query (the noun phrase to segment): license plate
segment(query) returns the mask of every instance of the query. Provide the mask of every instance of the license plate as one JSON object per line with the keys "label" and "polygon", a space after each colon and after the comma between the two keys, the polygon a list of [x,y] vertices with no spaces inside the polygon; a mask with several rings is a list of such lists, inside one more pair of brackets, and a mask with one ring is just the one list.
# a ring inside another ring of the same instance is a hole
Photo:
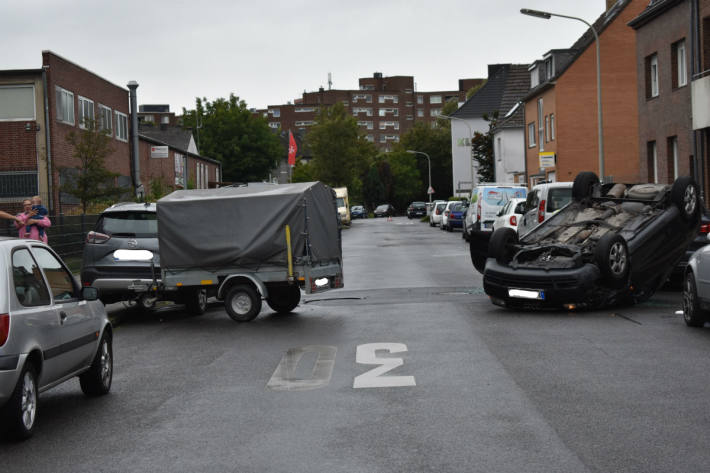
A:
{"label": "license plate", "polygon": [[509,297],[515,298],[530,299],[541,300],[545,300],[545,296],[544,291],[540,290],[515,289],[514,289],[509,289],[508,291]]}
{"label": "license plate", "polygon": [[492,227],[492,223],[488,222],[490,223],[484,223],[484,228],[488,229]]}

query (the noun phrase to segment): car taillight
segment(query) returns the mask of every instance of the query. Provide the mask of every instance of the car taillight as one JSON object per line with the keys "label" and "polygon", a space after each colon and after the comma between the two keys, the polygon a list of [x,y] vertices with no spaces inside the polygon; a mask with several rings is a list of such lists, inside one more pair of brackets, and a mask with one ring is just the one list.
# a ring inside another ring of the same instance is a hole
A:
{"label": "car taillight", "polygon": [[710,233],[710,224],[704,224],[700,226],[700,230],[698,231],[702,234],[705,234]]}
{"label": "car taillight", "polygon": [[517,219],[515,215],[514,215],[510,217],[509,221],[511,226],[517,226]]}
{"label": "car taillight", "polygon": [[104,243],[110,239],[111,237],[108,235],[102,233],[91,231],[87,234],[86,241],[87,243],[100,244]]}
{"label": "car taillight", "polygon": [[481,208],[480,201],[477,205],[477,221],[480,221],[481,219]]}
{"label": "car taillight", "polygon": [[10,323],[10,319],[8,314],[0,314],[0,348],[4,345],[8,338],[9,334]]}
{"label": "car taillight", "polygon": [[546,201],[542,200],[539,205],[538,218],[538,222],[541,223],[545,220],[545,207]]}

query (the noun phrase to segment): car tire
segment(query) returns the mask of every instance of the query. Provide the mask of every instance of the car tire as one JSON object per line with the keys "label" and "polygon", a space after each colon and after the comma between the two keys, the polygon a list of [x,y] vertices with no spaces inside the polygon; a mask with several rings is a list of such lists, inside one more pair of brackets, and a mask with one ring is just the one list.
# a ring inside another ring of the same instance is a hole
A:
{"label": "car tire", "polygon": [[431,220],[429,221],[430,227],[434,227],[437,225]]}
{"label": "car tire", "polygon": [[707,319],[707,312],[702,310],[699,303],[694,275],[693,275],[692,271],[688,271],[685,277],[683,284],[682,304],[683,308],[683,317],[687,326],[692,327],[703,327]]}
{"label": "car tire", "polygon": [[446,231],[451,232],[453,231],[453,229],[451,225],[447,225]]}
{"label": "car tire", "polygon": [[[488,243],[471,235],[469,239],[469,246],[470,254],[473,266],[479,273],[483,274],[485,267],[487,257],[488,249]],[[479,247],[485,243],[486,248],[481,248]]]}
{"label": "car tire", "polygon": [[269,307],[279,314],[286,314],[292,312],[299,304],[301,297],[301,293],[300,288],[296,285],[290,285],[286,286],[269,287],[268,292],[269,296],[266,300]]}
{"label": "car tire", "polygon": [[503,227],[493,232],[489,241],[488,252],[489,257],[495,258],[499,264],[506,265],[512,260],[513,255],[511,246],[517,244],[518,240],[517,233],[509,227]]}
{"label": "car tire", "polygon": [[630,269],[630,259],[627,245],[625,239],[620,235],[609,231],[598,240],[595,250],[595,261],[599,269],[605,284],[613,288],[620,288],[627,284]]}
{"label": "car tire", "polygon": [[204,288],[197,288],[188,291],[185,296],[185,302],[186,308],[189,314],[195,316],[201,315],[205,313],[207,306],[207,290]]}
{"label": "car tire", "polygon": [[12,439],[19,440],[23,440],[32,436],[38,413],[38,400],[37,373],[33,364],[28,362],[23,368],[14,391],[2,410],[1,413],[2,424],[6,426]]}
{"label": "car tire", "polygon": [[90,368],[79,376],[80,385],[83,393],[87,396],[94,397],[107,394],[110,390],[112,382],[113,368],[112,343],[111,337],[105,332],[98,346],[98,349],[92,362]]}
{"label": "car tire", "polygon": [[261,297],[252,286],[244,284],[238,284],[229,288],[225,296],[224,302],[227,313],[235,322],[247,322],[253,320],[259,313],[261,309],[262,303]]}
{"label": "car tire", "polygon": [[700,206],[699,201],[698,187],[692,178],[685,176],[675,180],[671,189],[671,201],[679,210],[684,220],[689,221],[694,221],[698,215],[698,211]]}
{"label": "car tire", "polygon": [[580,173],[575,177],[572,188],[572,196],[574,201],[578,202],[589,198],[593,195],[595,186],[599,185],[599,177],[593,172],[589,171],[585,171]]}

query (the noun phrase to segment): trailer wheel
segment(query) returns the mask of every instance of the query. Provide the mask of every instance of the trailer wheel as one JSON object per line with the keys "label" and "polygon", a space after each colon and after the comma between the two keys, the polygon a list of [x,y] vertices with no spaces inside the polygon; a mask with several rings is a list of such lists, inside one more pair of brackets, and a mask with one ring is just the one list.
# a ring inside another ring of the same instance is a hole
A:
{"label": "trailer wheel", "polygon": [[257,316],[261,309],[262,301],[260,296],[252,286],[241,284],[231,286],[227,292],[224,299],[225,307],[228,314],[234,321],[241,322],[247,322],[252,320]]}
{"label": "trailer wheel", "polygon": [[276,312],[280,314],[284,314],[292,312],[296,308],[300,301],[301,295],[300,288],[296,285],[287,285],[289,286],[269,287],[269,296],[266,300],[268,305]]}
{"label": "trailer wheel", "polygon": [[185,303],[187,310],[190,314],[195,316],[204,314],[206,310],[207,306],[207,290],[203,288],[198,288],[192,290],[185,295]]}

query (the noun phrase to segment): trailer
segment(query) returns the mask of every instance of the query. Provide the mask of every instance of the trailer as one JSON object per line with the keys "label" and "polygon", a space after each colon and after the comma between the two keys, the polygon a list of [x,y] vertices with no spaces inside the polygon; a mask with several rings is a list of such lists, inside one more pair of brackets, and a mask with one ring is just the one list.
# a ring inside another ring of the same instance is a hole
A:
{"label": "trailer", "polygon": [[289,184],[250,183],[246,185],[213,189],[178,190],[157,201],[158,234],[160,258],[160,281],[155,289],[162,299],[185,303],[191,313],[204,313],[207,297],[214,297],[224,302],[226,311],[233,320],[240,322],[252,321],[260,312],[263,300],[278,313],[290,313],[299,303],[302,289],[307,295],[344,287],[342,246],[335,193],[331,188],[319,182]]}

